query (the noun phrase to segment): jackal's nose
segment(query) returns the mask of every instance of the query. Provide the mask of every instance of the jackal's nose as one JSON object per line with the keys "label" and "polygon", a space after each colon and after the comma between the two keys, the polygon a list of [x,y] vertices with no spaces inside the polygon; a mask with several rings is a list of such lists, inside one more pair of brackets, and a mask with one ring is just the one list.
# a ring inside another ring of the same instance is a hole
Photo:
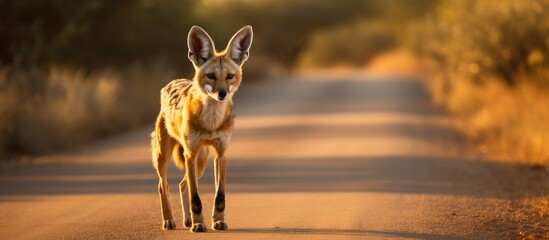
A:
{"label": "jackal's nose", "polygon": [[222,90],[221,89],[218,93],[219,99],[222,100],[227,96],[227,92]]}

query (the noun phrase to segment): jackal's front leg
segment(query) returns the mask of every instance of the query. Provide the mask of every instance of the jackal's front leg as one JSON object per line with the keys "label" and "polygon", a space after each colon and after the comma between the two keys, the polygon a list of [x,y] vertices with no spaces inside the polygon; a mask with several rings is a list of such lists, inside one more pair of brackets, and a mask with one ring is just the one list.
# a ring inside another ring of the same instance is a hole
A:
{"label": "jackal's front leg", "polygon": [[[189,202],[187,186],[187,176],[185,176],[181,182],[179,186],[184,220],[183,222],[185,227],[190,228],[192,227],[192,219],[190,206]],[[197,167],[198,171],[195,173],[198,175],[197,182],[201,177],[205,170],[208,158],[208,149],[205,147],[203,147],[197,159],[197,163],[198,163]],[[183,151],[179,149],[177,157],[178,155],[184,162]]]}
{"label": "jackal's front leg", "polygon": [[226,230],[228,227],[224,220],[225,200],[225,186],[226,178],[227,160],[226,160],[224,148],[222,149],[216,149],[216,155],[214,160],[215,178],[216,193],[212,217],[212,228],[215,230]]}
{"label": "jackal's front leg", "polygon": [[197,156],[197,151],[189,151],[185,152],[186,164],[186,175],[188,187],[188,196],[190,201],[191,215],[192,225],[190,230],[193,232],[206,232],[207,230],[204,223],[202,212],[202,206],[198,191]]}

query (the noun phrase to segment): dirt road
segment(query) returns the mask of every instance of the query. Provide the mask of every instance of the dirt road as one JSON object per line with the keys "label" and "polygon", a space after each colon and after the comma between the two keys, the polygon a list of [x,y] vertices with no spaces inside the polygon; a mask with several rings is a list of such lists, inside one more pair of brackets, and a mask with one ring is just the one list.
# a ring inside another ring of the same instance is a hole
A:
{"label": "dirt road", "polygon": [[[0,239],[383,239],[387,238],[426,239],[517,238],[524,234],[538,235],[548,225],[527,214],[536,214],[528,202],[549,199],[549,177],[544,169],[479,160],[478,153],[468,149],[448,118],[431,106],[421,83],[401,77],[357,76],[301,77],[292,81],[270,81],[258,84],[244,83],[236,98],[236,128],[228,155],[229,161],[226,218],[230,230],[224,232],[191,233],[183,227],[177,187],[182,175],[172,164],[169,175],[172,203],[176,215],[177,231],[162,231],[160,210],[156,187],[157,177],[151,165],[147,136],[153,126],[62,154],[38,159],[36,164],[0,172]],[[211,163],[200,183],[206,219],[210,216],[213,199],[213,174]],[[533,222],[521,221],[520,213]]]}

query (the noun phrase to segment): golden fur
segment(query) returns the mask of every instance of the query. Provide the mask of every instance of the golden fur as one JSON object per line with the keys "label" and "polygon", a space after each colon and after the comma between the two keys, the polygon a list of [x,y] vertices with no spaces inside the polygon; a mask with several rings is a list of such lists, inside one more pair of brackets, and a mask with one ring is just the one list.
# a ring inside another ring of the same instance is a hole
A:
{"label": "golden fur", "polygon": [[201,232],[206,231],[202,214],[202,206],[198,192],[198,180],[203,173],[208,159],[209,152],[208,147],[212,146],[215,153],[214,161],[216,194],[212,219],[212,228],[216,230],[224,230],[228,228],[224,220],[226,167],[227,163],[225,153],[231,138],[234,120],[232,96],[239,86],[242,79],[242,64],[247,60],[252,40],[252,28],[247,26],[238,31],[229,42],[227,49],[221,52],[216,52],[214,44],[208,34],[199,27],[195,26],[190,30],[188,38],[189,57],[195,68],[194,80],[178,79],[174,80],[161,89],[161,109],[156,121],[155,128],[151,135],[151,142],[153,165],[158,172],[159,180],[159,191],[163,220],[162,229],[175,229],[175,224],[169,200],[169,189],[167,179],[167,170],[169,160],[173,154],[176,165],[181,169],[186,169],[186,174],[180,184],[180,193],[185,219],[183,224],[194,232]]}

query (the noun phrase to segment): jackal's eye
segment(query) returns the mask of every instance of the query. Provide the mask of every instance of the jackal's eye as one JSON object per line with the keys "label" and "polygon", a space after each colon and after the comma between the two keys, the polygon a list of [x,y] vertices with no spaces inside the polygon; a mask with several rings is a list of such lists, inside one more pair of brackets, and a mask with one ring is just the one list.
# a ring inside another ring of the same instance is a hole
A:
{"label": "jackal's eye", "polygon": [[209,79],[216,80],[216,78],[215,74],[206,74],[206,77]]}
{"label": "jackal's eye", "polygon": [[234,74],[228,74],[226,79],[229,80],[233,79],[234,78]]}

